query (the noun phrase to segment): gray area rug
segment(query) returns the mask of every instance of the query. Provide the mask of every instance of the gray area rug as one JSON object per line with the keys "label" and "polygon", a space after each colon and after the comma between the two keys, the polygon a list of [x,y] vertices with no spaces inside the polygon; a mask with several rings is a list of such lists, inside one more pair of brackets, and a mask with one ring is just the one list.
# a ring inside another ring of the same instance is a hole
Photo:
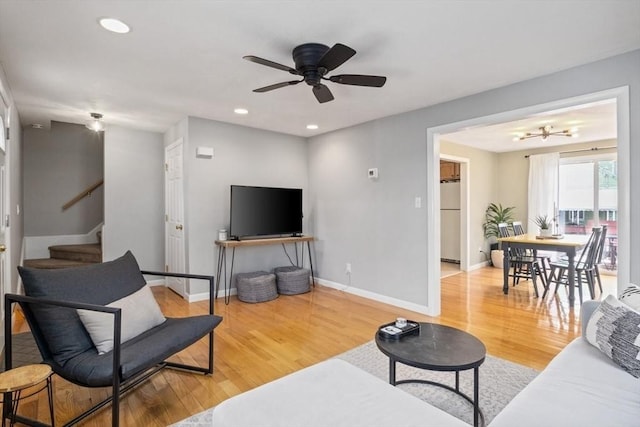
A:
{"label": "gray area rug", "polygon": [[[480,384],[479,388],[480,398],[480,406],[483,412],[486,426],[538,373],[536,370],[492,356],[488,355],[479,370]],[[435,386],[420,384],[402,384],[398,387],[443,410],[471,425],[473,424],[473,407],[468,401],[448,390]],[[336,356],[388,382],[389,363],[387,357],[379,351],[374,340],[344,353]],[[396,375],[397,380],[408,379],[421,379],[443,383],[455,387],[455,374],[450,372],[440,372],[428,371],[397,364]],[[174,424],[178,427],[197,427],[212,426],[212,408]],[[460,372],[460,390],[469,396],[473,397],[473,370]]]}
{"label": "gray area rug", "polygon": [[[42,358],[40,354],[32,334],[29,332],[25,332],[12,335],[12,368],[32,364],[38,364],[42,362]],[[0,356],[0,372],[4,370],[4,351],[1,358]]]}
{"label": "gray area rug", "polygon": [[[484,416],[486,425],[532,380],[537,376],[538,371],[503,359],[487,355],[484,363],[480,366],[479,375],[479,404]],[[466,422],[473,425],[473,406],[463,398],[450,391],[440,387],[422,384],[402,384],[398,387]],[[374,341],[372,341],[342,354],[337,357],[346,361],[388,382],[389,366],[388,357],[379,351]],[[396,370],[396,377],[398,381],[405,379],[422,379],[446,384],[455,387],[455,374],[451,372],[444,372],[428,371],[411,367],[398,363]],[[468,370],[460,373],[460,391],[473,398],[473,370]]]}

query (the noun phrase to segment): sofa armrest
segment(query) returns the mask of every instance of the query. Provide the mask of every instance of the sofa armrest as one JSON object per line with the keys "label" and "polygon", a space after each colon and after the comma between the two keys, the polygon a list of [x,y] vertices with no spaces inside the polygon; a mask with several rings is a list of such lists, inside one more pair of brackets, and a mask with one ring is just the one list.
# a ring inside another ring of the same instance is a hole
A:
{"label": "sofa armrest", "polygon": [[586,329],[589,319],[600,304],[600,301],[590,300],[584,301],[581,305],[581,328],[583,338],[586,334]]}

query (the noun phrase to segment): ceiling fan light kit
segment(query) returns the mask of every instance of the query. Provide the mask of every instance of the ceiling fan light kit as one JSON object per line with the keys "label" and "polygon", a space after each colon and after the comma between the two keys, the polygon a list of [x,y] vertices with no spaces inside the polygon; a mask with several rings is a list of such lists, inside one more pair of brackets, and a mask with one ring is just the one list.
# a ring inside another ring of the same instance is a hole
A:
{"label": "ceiling fan light kit", "polygon": [[284,65],[252,55],[244,56],[244,59],[255,63],[288,72],[293,75],[301,76],[302,79],[278,83],[256,89],[252,92],[262,93],[305,82],[312,87],[312,91],[319,103],[329,102],[335,98],[328,87],[322,83],[323,80],[348,85],[374,87],[382,87],[386,81],[386,77],[380,76],[353,74],[334,75],[326,78],[327,73],[337,68],[356,54],[355,50],[345,45],[338,43],[331,47],[317,43],[307,43],[295,47],[292,52],[295,68]]}
{"label": "ceiling fan light kit", "polygon": [[521,136],[517,136],[514,140],[515,141],[529,139],[527,138],[541,137],[542,141],[546,141],[549,137],[554,136],[565,136],[567,137],[578,136],[574,134],[573,135],[571,130],[567,129],[560,131],[552,132],[553,127],[551,125],[548,125],[537,128],[541,131],[536,133],[531,132],[527,132],[527,133]]}

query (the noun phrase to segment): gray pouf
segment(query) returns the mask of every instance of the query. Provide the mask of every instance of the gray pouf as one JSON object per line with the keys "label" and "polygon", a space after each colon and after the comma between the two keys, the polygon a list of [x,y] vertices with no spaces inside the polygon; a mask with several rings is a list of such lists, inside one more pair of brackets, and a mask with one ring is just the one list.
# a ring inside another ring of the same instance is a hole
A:
{"label": "gray pouf", "polygon": [[310,274],[310,269],[301,268],[294,266],[287,266],[283,267],[278,267],[274,269],[277,282],[277,289],[279,294],[290,295],[294,295],[309,292],[310,290],[310,282],[309,278]]}
{"label": "gray pouf", "polygon": [[257,272],[243,273],[236,274],[236,286],[238,299],[244,302],[253,303],[263,302],[272,300],[278,297],[278,294],[276,284],[276,275],[262,271]]}

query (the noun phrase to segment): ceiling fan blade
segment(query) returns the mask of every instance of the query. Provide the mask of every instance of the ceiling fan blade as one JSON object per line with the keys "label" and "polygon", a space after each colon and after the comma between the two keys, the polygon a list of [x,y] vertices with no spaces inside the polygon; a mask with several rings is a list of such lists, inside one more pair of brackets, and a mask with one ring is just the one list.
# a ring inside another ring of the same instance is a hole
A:
{"label": "ceiling fan blade", "polygon": [[334,98],[331,92],[327,86],[322,84],[317,85],[313,87],[313,92],[315,96],[319,103],[323,103],[328,102],[333,100]]}
{"label": "ceiling fan blade", "polygon": [[328,71],[333,70],[341,65],[357,53],[355,50],[343,44],[337,43],[324,54],[320,59],[318,63],[318,67],[324,68]]}
{"label": "ceiling fan blade", "polygon": [[261,93],[266,92],[284,87],[289,86],[295,85],[305,80],[303,79],[304,80],[299,80],[293,81],[283,82],[271,85],[256,89],[252,91],[255,92]]}
{"label": "ceiling fan blade", "polygon": [[349,85],[363,86],[374,87],[382,87],[386,82],[386,77],[382,76],[363,75],[347,74],[339,75],[332,76],[327,80],[337,83]]}
{"label": "ceiling fan blade", "polygon": [[243,57],[243,59],[262,65],[263,65],[281,70],[286,71],[292,74],[297,75],[299,74],[298,71],[288,66],[284,65],[268,60],[258,57],[252,55],[248,55]]}

